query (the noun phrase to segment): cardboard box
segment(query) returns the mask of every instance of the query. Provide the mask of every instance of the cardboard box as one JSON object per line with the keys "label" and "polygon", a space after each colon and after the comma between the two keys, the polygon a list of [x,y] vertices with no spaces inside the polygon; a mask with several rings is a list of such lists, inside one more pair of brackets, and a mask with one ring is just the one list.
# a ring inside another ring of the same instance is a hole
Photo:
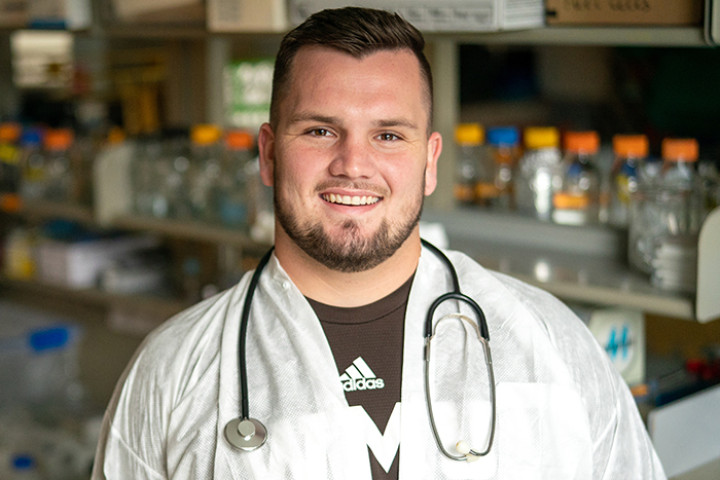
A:
{"label": "cardboard box", "polygon": [[291,24],[298,24],[309,15],[325,8],[334,8],[350,5],[387,9],[397,12],[419,29],[426,32],[479,32],[509,30],[540,27],[545,25],[543,0],[476,0],[472,1],[462,0],[395,0],[391,3],[384,0],[289,0],[289,15]]}
{"label": "cardboard box", "polygon": [[26,25],[28,17],[27,10],[28,9],[27,0],[0,0],[0,27],[23,27]]}
{"label": "cardboard box", "polygon": [[154,0],[150,1],[142,0],[113,0],[112,6],[116,20],[129,23],[150,23],[165,24],[169,23],[192,24],[205,22],[205,2],[201,0]]}
{"label": "cardboard box", "polygon": [[549,25],[575,24],[590,25],[654,25],[675,26],[698,25],[702,22],[704,5],[703,0],[546,0],[546,20]]}
{"label": "cardboard box", "polygon": [[286,0],[247,0],[243,1],[233,0],[207,0],[207,29],[212,32],[277,32],[284,31],[288,27]]}

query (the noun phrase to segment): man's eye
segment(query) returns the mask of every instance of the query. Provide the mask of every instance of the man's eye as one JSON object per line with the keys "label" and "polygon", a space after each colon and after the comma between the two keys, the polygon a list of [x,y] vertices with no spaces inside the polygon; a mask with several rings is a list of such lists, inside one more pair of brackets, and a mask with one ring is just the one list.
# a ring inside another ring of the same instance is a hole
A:
{"label": "man's eye", "polygon": [[399,138],[396,134],[390,133],[381,133],[378,138],[383,141],[391,141],[398,140]]}
{"label": "man's eye", "polygon": [[330,135],[330,131],[328,129],[322,128],[316,128],[309,131],[309,135],[321,137],[328,136]]}

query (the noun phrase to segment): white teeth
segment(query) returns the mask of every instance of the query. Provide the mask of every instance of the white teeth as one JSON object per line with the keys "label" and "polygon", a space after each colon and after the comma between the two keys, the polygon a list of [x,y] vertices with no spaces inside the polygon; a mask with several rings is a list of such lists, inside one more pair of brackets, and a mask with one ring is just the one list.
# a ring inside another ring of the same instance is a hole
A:
{"label": "white teeth", "polygon": [[338,204],[358,206],[363,205],[370,205],[376,203],[380,200],[378,197],[370,196],[361,196],[339,195],[331,193],[329,194],[325,194],[322,196],[324,200],[333,203]]}

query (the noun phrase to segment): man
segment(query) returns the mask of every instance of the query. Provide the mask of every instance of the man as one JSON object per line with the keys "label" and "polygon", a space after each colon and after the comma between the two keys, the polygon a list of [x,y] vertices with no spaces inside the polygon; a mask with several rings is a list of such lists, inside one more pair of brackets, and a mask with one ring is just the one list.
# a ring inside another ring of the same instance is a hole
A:
{"label": "man", "polygon": [[[250,452],[234,447],[238,437],[253,439],[252,432],[234,422],[241,414],[239,335],[243,306],[251,281],[248,274],[238,285],[179,314],[150,335],[123,376],[106,415],[93,478],[312,479],[402,479],[535,478],[570,479],[665,478],[629,392],[589,332],[570,311],[550,295],[502,275],[486,271],[462,253],[448,252],[463,292],[481,304],[489,325],[495,381],[488,377],[481,343],[455,311],[471,318],[473,311],[454,301],[444,302],[433,318],[437,329],[432,345],[429,387],[438,440],[431,429],[424,380],[424,321],[434,299],[452,289],[451,270],[438,255],[421,245],[418,226],[424,196],[434,191],[442,138],[431,130],[432,83],[420,33],[396,15],[374,10],[350,8],[319,12],[284,38],[276,62],[270,123],[262,126],[258,136],[262,180],[275,191],[276,223],[275,250],[261,274],[250,306],[245,353],[248,410],[267,427],[267,443]],[[487,455],[464,457],[469,445],[480,454],[490,445]],[[496,395],[496,421],[493,414],[493,391]],[[450,459],[438,446],[461,460]]]}

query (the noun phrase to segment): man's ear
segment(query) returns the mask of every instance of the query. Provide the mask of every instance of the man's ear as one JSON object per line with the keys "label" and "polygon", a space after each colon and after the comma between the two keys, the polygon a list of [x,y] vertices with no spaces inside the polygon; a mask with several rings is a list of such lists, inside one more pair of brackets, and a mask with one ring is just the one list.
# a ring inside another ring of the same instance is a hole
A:
{"label": "man's ear", "polygon": [[442,136],[437,132],[433,132],[428,140],[427,153],[427,158],[425,172],[425,195],[428,196],[434,191],[437,185],[437,168],[438,162],[442,149]]}
{"label": "man's ear", "polygon": [[274,163],[275,157],[274,134],[272,128],[268,123],[264,123],[260,128],[258,135],[258,145],[259,157],[260,175],[264,185],[272,188],[274,181]]}

